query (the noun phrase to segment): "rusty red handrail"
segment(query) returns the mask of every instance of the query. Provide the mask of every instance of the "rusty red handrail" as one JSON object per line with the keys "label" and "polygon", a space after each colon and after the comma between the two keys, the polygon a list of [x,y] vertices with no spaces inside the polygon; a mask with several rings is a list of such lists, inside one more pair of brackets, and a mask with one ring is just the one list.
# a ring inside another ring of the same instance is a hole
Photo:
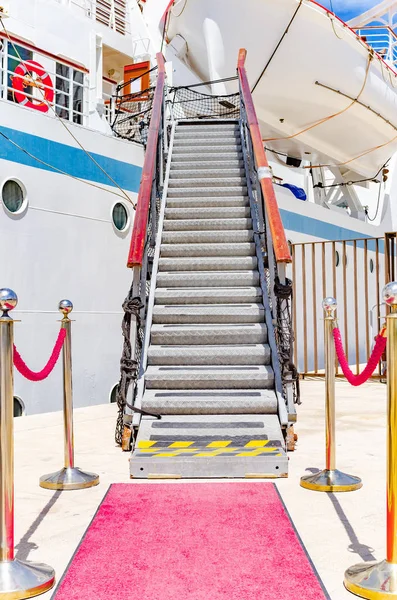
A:
{"label": "rusty red handrail", "polygon": [[138,195],[136,212],[134,222],[131,241],[128,258],[127,267],[132,268],[136,266],[142,266],[148,222],[148,218],[153,182],[155,171],[158,139],[161,122],[162,108],[164,93],[166,72],[165,71],[165,61],[162,53],[157,53],[156,56],[158,67],[158,75],[156,87],[154,95],[153,104],[143,168]]}
{"label": "rusty red handrail", "polygon": [[[259,176],[266,209],[266,213],[272,238],[276,261],[278,263],[290,263],[292,260],[277,202],[262,139],[245,67],[245,61],[247,53],[245,49],[240,49],[238,60],[238,73],[240,81],[241,89],[247,115],[247,119],[251,135],[253,149]],[[262,178],[259,169],[263,169],[264,176]]]}

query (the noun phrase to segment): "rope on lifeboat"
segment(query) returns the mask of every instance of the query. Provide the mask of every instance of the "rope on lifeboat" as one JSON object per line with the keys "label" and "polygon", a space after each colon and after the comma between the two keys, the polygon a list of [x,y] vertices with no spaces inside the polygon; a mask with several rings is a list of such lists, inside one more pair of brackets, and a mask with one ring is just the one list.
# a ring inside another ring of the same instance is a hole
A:
{"label": "rope on lifeboat", "polygon": [[301,6],[302,6],[303,0],[300,0],[299,4],[295,11],[286,28],[275,48],[264,68],[256,82],[251,90],[251,95],[258,85],[266,71],[272,61],[278,50],[281,44],[288,32],[290,27],[292,24]]}
{"label": "rope on lifeboat", "polygon": [[301,130],[294,134],[287,136],[263,139],[264,142],[285,140],[294,138],[344,113],[352,107],[358,101],[362,94],[365,88],[368,78],[371,62],[374,56],[373,51],[368,54],[368,59],[365,74],[364,81],[357,97],[352,100],[346,107],[337,112],[333,114],[323,118],[309,126]]}

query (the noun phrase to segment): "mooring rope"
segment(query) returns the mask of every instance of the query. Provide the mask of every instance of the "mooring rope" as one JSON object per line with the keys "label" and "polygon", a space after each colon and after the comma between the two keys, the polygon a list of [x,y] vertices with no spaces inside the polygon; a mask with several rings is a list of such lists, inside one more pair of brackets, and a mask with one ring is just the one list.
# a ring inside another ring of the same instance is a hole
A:
{"label": "mooring rope", "polygon": [[46,365],[41,371],[35,372],[30,369],[23,360],[15,346],[13,348],[13,357],[14,365],[19,372],[27,379],[31,381],[41,381],[48,377],[54,368],[58,360],[66,335],[66,329],[61,328],[50,357]]}

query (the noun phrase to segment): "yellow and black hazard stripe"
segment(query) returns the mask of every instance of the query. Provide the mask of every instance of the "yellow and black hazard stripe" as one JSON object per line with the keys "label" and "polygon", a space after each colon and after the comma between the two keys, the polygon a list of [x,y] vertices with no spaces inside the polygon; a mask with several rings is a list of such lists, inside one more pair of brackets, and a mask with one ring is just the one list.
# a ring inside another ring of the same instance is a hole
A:
{"label": "yellow and black hazard stripe", "polygon": [[198,442],[204,440],[178,441],[167,442],[163,441],[143,440],[139,441],[136,447],[136,453],[142,457],[151,457],[166,458],[179,456],[200,457],[232,456],[245,457],[252,457],[266,455],[280,456],[281,445],[280,441],[276,440],[255,439],[247,442],[243,445],[233,442],[233,440],[214,440],[203,444]]}

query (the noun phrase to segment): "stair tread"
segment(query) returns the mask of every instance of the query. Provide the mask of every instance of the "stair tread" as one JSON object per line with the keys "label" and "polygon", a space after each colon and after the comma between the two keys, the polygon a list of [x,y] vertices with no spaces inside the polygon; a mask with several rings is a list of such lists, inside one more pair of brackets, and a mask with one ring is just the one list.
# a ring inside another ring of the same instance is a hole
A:
{"label": "stair tread", "polygon": [[252,229],[252,218],[232,218],[228,219],[210,218],[199,218],[197,219],[166,219],[164,222],[164,231],[208,231],[215,230],[218,232],[228,230],[248,230]]}
{"label": "stair tread", "polygon": [[232,388],[264,389],[273,385],[274,377],[273,370],[270,365],[261,365],[203,366],[174,365],[170,366],[148,366],[145,373],[145,379],[146,389],[166,389],[170,388],[175,389],[188,387],[191,389],[199,389],[203,388],[214,389],[234,389]]}
{"label": "stair tread", "polygon": [[250,242],[238,242],[236,243],[211,243],[173,244],[162,244],[160,257],[178,257],[183,258],[203,256],[212,257],[216,256],[220,257],[227,256],[255,256],[255,244]]}
{"label": "stair tread", "polygon": [[216,287],[227,287],[231,288],[243,286],[257,286],[259,283],[259,274],[257,270],[246,270],[244,271],[190,271],[186,272],[180,271],[167,272],[159,271],[157,278],[157,283],[159,287],[209,287],[213,284]]}
{"label": "stair tread", "polygon": [[254,270],[257,266],[257,260],[256,256],[239,256],[229,257],[231,256],[221,257],[164,257],[159,259],[159,271],[173,272],[174,271],[183,271],[187,272],[194,271],[205,271],[248,270]]}
{"label": "stair tread", "polygon": [[243,411],[247,414],[275,414],[277,410],[277,399],[274,390],[213,390],[209,389],[201,390],[165,390],[147,389],[142,405],[143,409],[157,414],[168,415],[172,414],[179,415],[196,415],[237,414]]}
{"label": "stair tread", "polygon": [[164,324],[174,323],[179,324],[186,323],[190,324],[199,323],[207,324],[212,323],[244,323],[261,322],[264,318],[264,308],[262,304],[250,304],[219,304],[211,305],[207,304],[199,305],[155,305],[153,312],[153,323]]}
{"label": "stair tread", "polygon": [[162,243],[173,243],[177,244],[188,243],[220,243],[253,241],[254,237],[252,229],[239,229],[237,230],[225,230],[211,231],[199,230],[167,231],[163,231],[162,238]]}
{"label": "stair tread", "polygon": [[153,324],[151,330],[151,345],[210,345],[219,344],[232,345],[251,344],[261,344],[267,342],[267,326],[263,323],[214,324]]}
{"label": "stair tread", "polygon": [[270,348],[268,344],[245,344],[235,345],[220,344],[216,345],[194,345],[190,346],[184,345],[180,346],[176,345],[151,345],[148,352],[148,365],[154,365],[189,364],[190,366],[195,365],[215,365],[250,364],[254,365],[261,364],[268,364],[270,357]]}
{"label": "stair tread", "polygon": [[262,297],[262,288],[251,286],[236,288],[223,288],[219,287],[207,288],[188,288],[184,287],[176,288],[166,288],[157,287],[155,293],[155,303],[160,305],[164,304],[168,305],[185,303],[186,304],[206,303],[211,304],[221,303],[250,302],[248,303],[261,301]]}

